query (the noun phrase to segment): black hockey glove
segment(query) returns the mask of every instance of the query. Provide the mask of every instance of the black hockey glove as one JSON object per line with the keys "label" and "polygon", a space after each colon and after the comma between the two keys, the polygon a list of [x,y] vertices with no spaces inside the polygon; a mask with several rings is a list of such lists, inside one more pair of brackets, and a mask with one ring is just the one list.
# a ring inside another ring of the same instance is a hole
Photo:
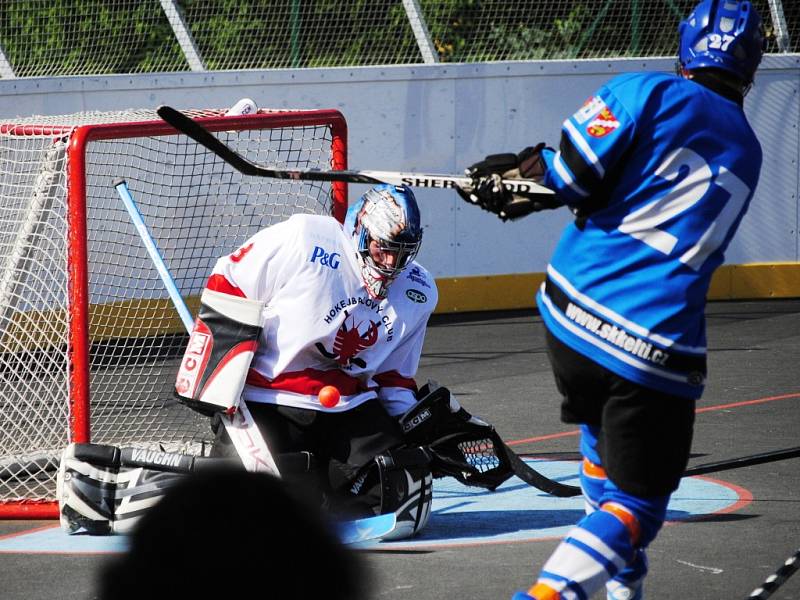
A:
{"label": "black hockey glove", "polygon": [[558,208],[564,204],[555,195],[524,192],[513,192],[505,188],[501,183],[503,179],[540,179],[544,175],[545,164],[540,152],[546,147],[543,142],[534,147],[527,147],[518,154],[508,153],[490,155],[466,169],[465,173],[472,179],[473,187],[469,189],[455,188],[460,196],[465,200],[497,215],[503,221],[517,219],[536,211]]}
{"label": "black hockey glove", "polygon": [[502,441],[492,425],[466,411],[447,388],[442,387],[433,381],[419,389],[419,401],[398,419],[406,440],[411,446],[423,446],[430,461],[430,468],[434,477],[452,476],[466,485],[482,487],[493,490],[514,474],[504,453],[494,449],[504,446]]}

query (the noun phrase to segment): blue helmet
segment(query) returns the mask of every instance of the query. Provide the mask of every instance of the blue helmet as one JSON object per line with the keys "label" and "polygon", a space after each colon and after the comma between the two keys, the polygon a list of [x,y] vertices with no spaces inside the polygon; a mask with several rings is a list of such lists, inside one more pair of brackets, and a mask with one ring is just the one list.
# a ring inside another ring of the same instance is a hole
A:
{"label": "blue helmet", "polygon": [[[380,184],[371,189],[348,208],[344,224],[346,233],[352,236],[353,242],[361,267],[362,277],[370,295],[377,298],[385,297],[388,286],[396,277],[416,256],[421,245],[422,233],[419,209],[413,192],[406,186],[399,186]],[[377,241],[379,252],[391,253],[394,261],[390,266],[375,261],[370,251],[370,241]]]}
{"label": "blue helmet", "polygon": [[726,0],[703,0],[686,19],[681,22],[679,28],[679,62],[682,69],[717,68],[730,73],[747,85],[751,84],[765,48],[765,39],[760,16],[750,1]]}

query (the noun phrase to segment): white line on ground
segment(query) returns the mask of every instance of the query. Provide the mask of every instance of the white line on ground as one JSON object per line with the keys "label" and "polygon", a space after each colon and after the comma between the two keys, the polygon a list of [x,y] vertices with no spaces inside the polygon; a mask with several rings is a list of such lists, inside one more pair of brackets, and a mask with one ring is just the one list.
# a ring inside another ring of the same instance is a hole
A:
{"label": "white line on ground", "polygon": [[723,569],[698,565],[682,560],[676,559],[678,563],[686,565],[699,570],[709,572],[715,574],[719,574],[723,573]]}

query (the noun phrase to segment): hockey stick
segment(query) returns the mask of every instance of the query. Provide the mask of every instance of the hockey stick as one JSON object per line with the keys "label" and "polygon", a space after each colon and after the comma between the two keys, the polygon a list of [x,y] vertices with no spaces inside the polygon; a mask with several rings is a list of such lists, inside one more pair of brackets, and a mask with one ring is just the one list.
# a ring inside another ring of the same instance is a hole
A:
{"label": "hockey stick", "polygon": [[691,476],[717,472],[787,459],[800,457],[800,446],[791,448],[746,456],[710,463],[695,466],[686,469],[684,476]]}
{"label": "hockey stick", "polygon": [[[728,470],[800,457],[800,446],[785,449],[738,457],[715,462],[702,464],[690,467],[685,470],[683,477],[689,477]],[[552,460],[581,461],[581,454],[577,452],[550,452],[546,453],[525,453],[526,457]]]}
{"label": "hockey stick", "polygon": [[[373,184],[385,183],[395,185],[406,185],[413,187],[448,189],[460,188],[466,190],[472,190],[472,179],[464,176],[364,170],[358,171],[347,170],[325,171],[318,169],[280,169],[276,167],[259,165],[245,158],[220,140],[198,122],[175,109],[168,106],[159,106],[156,113],[166,122],[215,154],[243,174],[253,176],[295,180],[332,182],[337,181],[352,183]],[[550,196],[555,192],[531,180],[523,179],[503,180],[504,187],[514,193],[533,193]]]}
{"label": "hockey stick", "polygon": [[[772,462],[800,457],[800,446],[787,449],[740,457],[732,459],[699,465],[686,469],[682,477],[688,477]],[[548,478],[537,472],[526,463],[510,448],[504,444],[504,450],[513,470],[515,475],[527,483],[547,493],[560,497],[570,497],[579,495],[581,491],[580,487],[559,483]]]}
{"label": "hockey stick", "polygon": [[781,567],[772,574],[757,588],[748,596],[748,600],[765,600],[771,596],[786,580],[800,568],[800,548],[794,554],[787,559]]}
{"label": "hockey stick", "polygon": [[[253,472],[263,471],[280,478],[279,471],[273,457],[250,412],[245,402],[240,402],[236,411],[231,414],[220,413],[221,420],[246,469]],[[194,326],[194,321],[180,294],[142,217],[124,180],[118,179],[113,184],[124,204],[151,259],[154,264],[187,331],[190,335]]]}
{"label": "hockey stick", "polygon": [[503,443],[501,448],[509,462],[514,474],[524,482],[544,492],[557,497],[572,497],[580,495],[582,492],[580,487],[561,483],[548,478],[531,467],[520,458],[513,450]]}

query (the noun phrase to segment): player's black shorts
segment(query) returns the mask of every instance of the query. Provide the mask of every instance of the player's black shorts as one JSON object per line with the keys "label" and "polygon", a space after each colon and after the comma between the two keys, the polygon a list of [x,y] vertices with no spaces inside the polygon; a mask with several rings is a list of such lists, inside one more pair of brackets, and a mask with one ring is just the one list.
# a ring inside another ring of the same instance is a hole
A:
{"label": "player's black shorts", "polygon": [[695,400],[666,394],[637,384],[619,376],[565,345],[548,331],[547,336],[548,352],[558,388],[562,395],[561,417],[564,422],[586,424],[599,427],[598,451],[607,474],[616,485],[626,492],[641,496],[667,495],[676,489],[688,462],[693,432]]}

